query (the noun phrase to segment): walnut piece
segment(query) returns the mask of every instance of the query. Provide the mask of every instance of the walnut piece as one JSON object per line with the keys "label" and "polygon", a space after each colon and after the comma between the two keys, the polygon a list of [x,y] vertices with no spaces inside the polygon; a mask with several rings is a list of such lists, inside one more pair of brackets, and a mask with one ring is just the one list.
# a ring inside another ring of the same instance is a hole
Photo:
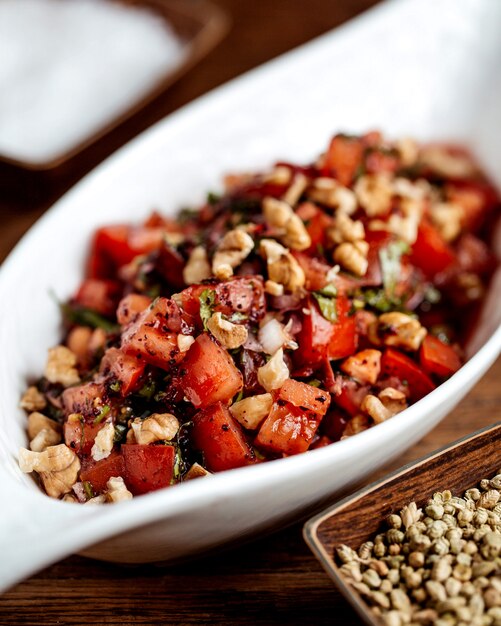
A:
{"label": "walnut piece", "polygon": [[177,337],[177,341],[178,347],[181,353],[187,352],[191,346],[195,341],[194,337],[190,335],[186,335],[180,334]]}
{"label": "walnut piece", "polygon": [[395,148],[399,155],[402,167],[410,167],[416,163],[419,153],[419,148],[417,142],[411,138],[408,137],[397,140],[395,143]]}
{"label": "walnut piece", "polygon": [[284,286],[271,280],[266,280],[264,288],[265,292],[271,295],[278,296],[280,296],[284,294]]}
{"label": "walnut piece", "polygon": [[450,242],[455,240],[459,235],[461,231],[461,227],[464,214],[463,208],[458,204],[450,202],[444,203],[431,204],[430,215],[435,226],[445,241]]}
{"label": "walnut piece", "polygon": [[183,270],[183,280],[188,285],[201,283],[203,280],[208,279],[211,275],[211,267],[208,259],[206,250],[204,246],[196,246],[192,251]]}
{"label": "walnut piece", "polygon": [[355,242],[359,240],[364,240],[365,236],[365,232],[363,224],[360,220],[353,220],[345,213],[341,212],[336,215],[333,227],[329,229],[327,234],[329,238],[333,243],[338,244],[345,242]]}
{"label": "walnut piece", "polygon": [[298,291],[305,285],[305,276],[304,272],[297,261],[287,249],[277,242],[271,239],[263,239],[260,244],[260,252],[266,259],[269,279],[275,283],[282,284],[285,290],[293,293]]}
{"label": "walnut piece", "polygon": [[227,320],[223,319],[221,312],[216,312],[207,320],[207,328],[216,339],[220,342],[222,346],[229,350],[237,348],[243,345],[246,341],[248,336],[248,332],[246,327],[242,325],[232,323]]}
{"label": "walnut piece", "polygon": [[313,181],[312,185],[308,190],[308,197],[314,201],[333,209],[336,209],[338,213],[341,212],[351,215],[357,210],[357,198],[352,190],[341,185],[337,180],[326,177],[319,177]]}
{"label": "walnut piece", "polygon": [[114,444],[115,430],[112,422],[107,422],[99,431],[96,436],[91,451],[92,458],[96,461],[102,460],[108,457],[111,453]]}
{"label": "walnut piece", "polygon": [[30,441],[30,450],[37,452],[42,452],[48,447],[53,446],[61,442],[61,428],[59,424],[53,420],[38,412],[32,412],[28,418],[28,434]]}
{"label": "walnut piece", "polygon": [[127,488],[122,477],[111,477],[107,482],[107,488],[106,499],[110,502],[114,502],[114,503],[132,499],[133,495]]}
{"label": "walnut piece", "polygon": [[230,407],[230,411],[233,416],[241,425],[250,430],[254,430],[258,428],[263,420],[268,416],[273,404],[273,399],[270,393],[266,393],[246,398],[235,403]]}
{"label": "walnut piece", "polygon": [[292,178],[292,172],[290,168],[283,166],[276,166],[268,173],[264,174],[263,178],[263,182],[271,183],[278,185],[286,185],[290,183]]}
{"label": "walnut piece", "polygon": [[366,415],[361,414],[353,417],[348,423],[342,433],[341,439],[347,438],[369,429],[371,425],[369,419]]}
{"label": "walnut piece", "polygon": [[47,494],[52,497],[57,498],[69,492],[76,481],[80,467],[80,462],[76,454],[64,444],[49,447],[42,452],[37,452],[31,451],[21,448],[19,452],[19,463],[21,471],[28,473],[35,471],[39,474]]}
{"label": "walnut piece", "polygon": [[199,463],[195,462],[190,468],[184,477],[183,481],[190,480],[205,477],[212,474],[201,465]]}
{"label": "walnut piece", "polygon": [[267,392],[280,388],[285,381],[289,378],[289,370],[283,358],[283,350],[281,347],[270,360],[264,365],[258,368],[258,381]]}
{"label": "walnut piece", "polygon": [[444,147],[435,145],[423,147],[420,152],[419,159],[420,163],[428,167],[435,173],[445,178],[468,178],[473,177],[476,173],[477,169],[474,163],[466,155],[460,154],[453,154]]}
{"label": "walnut piece", "polygon": [[59,383],[66,387],[76,384],[81,381],[77,370],[75,367],[77,360],[76,355],[68,348],[62,345],[49,349],[48,358],[45,369],[45,377],[52,383]]}
{"label": "walnut piece", "polygon": [[23,396],[20,403],[20,407],[28,411],[39,411],[43,410],[46,406],[46,401],[44,395],[34,386],[30,386],[26,391]]}
{"label": "walnut piece", "polygon": [[382,342],[385,345],[398,347],[409,350],[418,350],[427,333],[426,328],[422,326],[418,320],[406,314],[398,312],[391,312],[380,315],[377,321],[372,324],[369,330],[369,337],[373,343],[377,344]]}
{"label": "walnut piece", "polygon": [[391,181],[388,175],[384,174],[368,174],[360,177],[355,184],[354,189],[358,201],[369,217],[374,217],[384,215],[388,213],[390,209],[393,192]]}
{"label": "walnut piece", "polygon": [[305,175],[299,172],[295,175],[291,185],[285,193],[282,199],[288,204],[292,207],[296,205],[300,199],[306,189],[308,185],[308,180]]}
{"label": "walnut piece", "polygon": [[175,416],[169,413],[161,414],[155,413],[145,419],[137,418],[133,420],[131,425],[134,432],[136,443],[146,445],[158,441],[171,441],[176,435],[180,427],[179,422]]}
{"label": "walnut piece", "polygon": [[368,267],[367,255],[369,247],[367,241],[357,241],[353,243],[348,242],[343,243],[336,247],[333,255],[334,261],[347,270],[358,276],[364,276]]}
{"label": "walnut piece", "polygon": [[311,244],[311,239],[301,219],[294,212],[289,204],[282,200],[278,200],[272,197],[265,197],[263,200],[263,212],[265,219],[269,226],[277,230],[277,237],[287,246],[295,250],[303,250],[308,248]]}
{"label": "walnut piece", "polygon": [[254,246],[254,242],[251,236],[247,233],[240,229],[233,229],[225,234],[218,246],[213,258],[212,267],[212,272],[218,279],[223,280],[228,279],[233,273],[233,269],[239,266],[251,252]]}
{"label": "walnut piece", "polygon": [[405,395],[401,392],[391,387],[388,387],[380,392],[377,397],[371,394],[367,395],[362,402],[361,406],[361,410],[368,414],[373,419],[376,424],[380,423],[392,417],[406,408],[407,408],[407,403]]}

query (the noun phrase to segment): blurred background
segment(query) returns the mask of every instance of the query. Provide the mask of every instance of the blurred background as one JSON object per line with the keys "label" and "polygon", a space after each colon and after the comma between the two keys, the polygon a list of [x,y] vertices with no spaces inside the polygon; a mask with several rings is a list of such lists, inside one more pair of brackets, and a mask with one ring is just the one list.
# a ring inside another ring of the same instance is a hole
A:
{"label": "blurred background", "polygon": [[208,91],[277,56],[328,31],[376,4],[374,0],[114,0],[0,0],[0,192],[0,262],[35,220],[74,183],[114,151],[152,124]]}

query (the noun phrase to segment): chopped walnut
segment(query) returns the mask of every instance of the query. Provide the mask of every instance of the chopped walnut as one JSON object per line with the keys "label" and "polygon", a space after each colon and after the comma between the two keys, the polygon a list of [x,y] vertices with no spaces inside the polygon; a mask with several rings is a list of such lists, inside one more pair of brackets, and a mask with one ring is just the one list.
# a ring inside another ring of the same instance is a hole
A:
{"label": "chopped walnut", "polygon": [[76,481],[80,467],[80,462],[76,454],[64,444],[60,444],[48,448],[42,452],[37,452],[31,451],[21,448],[19,452],[19,463],[21,471],[28,473],[35,471],[39,474],[47,494],[52,497],[57,498],[69,492]]}
{"label": "chopped walnut", "polygon": [[369,337],[373,343],[377,344],[382,342],[385,345],[399,347],[409,350],[418,350],[428,331],[422,326],[418,320],[406,314],[398,312],[383,313],[369,330]]}
{"label": "chopped walnut", "polygon": [[294,177],[293,182],[285,193],[282,199],[292,207],[293,207],[297,204],[308,185],[308,179],[301,173],[297,173]]}
{"label": "chopped walnut", "polygon": [[81,381],[76,367],[77,359],[74,353],[66,347],[61,345],[50,349],[47,362],[45,369],[45,377],[52,383],[59,383],[66,387],[76,384]]}
{"label": "chopped walnut", "polygon": [[207,320],[207,328],[216,339],[220,342],[222,346],[229,350],[237,348],[243,345],[246,341],[248,336],[248,332],[245,326],[233,323],[223,318],[221,312],[216,312]]}
{"label": "chopped walnut", "polygon": [[47,403],[43,394],[34,386],[30,386],[25,393],[22,398],[20,403],[20,407],[28,411],[39,411],[45,408]]}
{"label": "chopped walnut", "polygon": [[89,346],[89,350],[91,354],[95,353],[105,347],[107,337],[104,329],[100,328],[96,328],[93,332],[90,339]]}
{"label": "chopped walnut", "polygon": [[85,363],[87,359],[89,351],[89,345],[93,331],[91,328],[84,326],[76,326],[69,332],[66,343],[68,348],[76,355],[79,364]]}
{"label": "chopped walnut", "polygon": [[169,413],[161,414],[155,413],[145,419],[135,418],[132,422],[131,426],[134,433],[136,442],[139,444],[146,445],[158,441],[170,441],[175,437],[179,430],[179,422],[175,416]]}
{"label": "chopped walnut", "polygon": [[265,292],[271,295],[276,296],[280,296],[284,294],[284,286],[271,280],[266,280],[264,288]]}
{"label": "chopped walnut", "polygon": [[211,475],[212,474],[201,465],[199,463],[195,462],[190,468],[184,477],[183,481],[191,480],[204,477]]}
{"label": "chopped walnut", "polygon": [[358,220],[353,220],[345,213],[341,212],[336,215],[333,227],[328,230],[328,236],[331,241],[336,244],[340,244],[344,242],[353,242],[365,239],[365,230],[362,222]]}
{"label": "chopped walnut", "polygon": [[106,496],[105,494],[101,494],[99,495],[94,497],[88,500],[83,504],[85,505],[98,505],[105,504],[106,502]]}
{"label": "chopped walnut", "polygon": [[441,202],[443,203],[432,204],[430,208],[430,214],[432,221],[444,240],[448,242],[454,241],[459,235],[461,231],[461,226],[464,215],[463,208],[458,204],[450,202]]}
{"label": "chopped walnut", "polygon": [[420,152],[419,159],[420,163],[428,167],[435,173],[445,178],[470,178],[476,174],[477,168],[470,158],[463,154],[453,154],[445,147],[436,145],[423,147]]}
{"label": "chopped walnut", "polygon": [[340,264],[345,269],[358,276],[364,276],[368,267],[367,255],[369,247],[367,241],[357,241],[353,243],[349,242],[343,243],[336,247],[333,256],[335,262]]}
{"label": "chopped walnut", "polygon": [[392,417],[406,408],[407,404],[405,395],[401,392],[393,388],[389,387],[379,393],[378,397],[371,394],[367,395],[362,402],[361,406],[361,410],[368,414],[373,419],[376,424],[380,423]]}
{"label": "chopped walnut", "polygon": [[481,299],[485,293],[485,287],[479,275],[472,272],[460,272],[457,276],[455,281],[458,288],[462,291],[465,298],[470,302],[472,302]]}
{"label": "chopped walnut", "polygon": [[308,197],[313,200],[330,208],[335,209],[339,212],[343,212],[349,215],[353,214],[357,208],[357,200],[354,192],[350,189],[341,185],[337,180],[326,177],[319,177],[313,181],[312,185],[308,190]]}
{"label": "chopped walnut", "polygon": [[371,425],[369,420],[366,415],[357,415],[352,418],[348,423],[344,429],[342,434],[341,439],[347,438],[369,429]]}
{"label": "chopped walnut", "polygon": [[273,399],[270,393],[266,393],[246,398],[235,403],[230,407],[230,411],[233,416],[241,425],[250,430],[254,430],[258,428],[262,422],[268,415],[271,410],[273,403]]}
{"label": "chopped walnut", "polygon": [[277,230],[277,236],[284,244],[293,249],[298,250],[303,250],[307,248],[311,245],[311,239],[301,219],[293,211],[291,207],[287,202],[270,197],[263,198],[263,210],[264,216],[268,225]]}
{"label": "chopped walnut", "polygon": [[122,477],[111,477],[107,482],[107,487],[106,500],[114,503],[132,499],[133,497],[131,492],[127,488]]}
{"label": "chopped walnut", "polygon": [[410,167],[415,164],[418,158],[419,152],[419,148],[417,142],[411,138],[407,137],[397,140],[395,143],[395,148],[399,154],[401,165],[404,167]]}
{"label": "chopped walnut", "polygon": [[258,369],[258,381],[267,392],[280,388],[285,381],[289,378],[289,370],[283,358],[283,350],[281,347],[269,361]]}
{"label": "chopped walnut", "polygon": [[48,447],[53,446],[61,442],[61,428],[58,423],[42,414],[37,412],[32,412],[28,418],[28,435],[30,439],[30,450],[37,452],[42,452]]}
{"label": "chopped walnut", "polygon": [[419,179],[415,181],[412,181],[406,178],[400,177],[396,177],[393,181],[393,191],[394,195],[415,200],[422,200],[431,194],[431,187],[429,182],[424,179]]}
{"label": "chopped walnut", "polygon": [[112,422],[107,422],[99,431],[96,436],[91,451],[92,458],[96,461],[102,460],[108,457],[111,453],[114,444],[115,430]]}
{"label": "chopped walnut", "polygon": [[240,229],[233,229],[225,234],[218,246],[213,258],[212,266],[212,270],[215,276],[222,280],[229,278],[233,273],[233,269],[239,266],[242,262],[250,253],[254,246],[254,241],[250,235]]}
{"label": "chopped walnut", "polygon": [[292,172],[290,168],[283,166],[276,166],[268,173],[264,174],[263,179],[264,182],[270,183],[278,185],[285,185],[289,184],[292,178]]}
{"label": "chopped walnut", "polygon": [[369,217],[374,217],[387,214],[390,210],[393,191],[391,180],[387,174],[371,174],[360,177],[355,184],[354,189],[358,201]]}
{"label": "chopped walnut", "polygon": [[177,337],[177,342],[179,350],[182,353],[187,352],[191,346],[195,341],[194,337],[190,335],[186,335],[180,334]]}
{"label": "chopped walnut", "polygon": [[341,364],[340,369],[348,375],[362,383],[376,384],[381,368],[381,351],[372,349],[365,349],[345,359]]}
{"label": "chopped walnut", "polygon": [[284,289],[293,293],[298,291],[305,285],[305,276],[304,272],[297,261],[288,250],[277,242],[271,239],[263,239],[260,244],[260,252],[266,259],[269,279],[274,282],[283,285]]}
{"label": "chopped walnut", "polygon": [[208,259],[206,250],[204,246],[196,246],[191,252],[187,262],[183,270],[183,280],[188,285],[201,283],[203,280],[208,279],[211,275],[211,267]]}

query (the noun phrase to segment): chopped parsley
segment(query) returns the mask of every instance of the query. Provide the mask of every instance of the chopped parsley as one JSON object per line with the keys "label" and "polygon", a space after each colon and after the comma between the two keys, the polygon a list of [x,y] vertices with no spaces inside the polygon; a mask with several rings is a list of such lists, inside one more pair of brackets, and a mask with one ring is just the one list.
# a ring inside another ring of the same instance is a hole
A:
{"label": "chopped parsley", "polygon": [[109,405],[104,405],[99,413],[95,418],[93,422],[93,424],[98,424],[109,414],[111,409]]}
{"label": "chopped parsley", "polygon": [[200,305],[200,316],[203,323],[204,329],[207,329],[207,323],[213,312],[213,308],[215,304],[216,296],[216,292],[212,289],[204,289],[199,297]]}
{"label": "chopped parsley", "polygon": [[379,251],[379,257],[380,261],[385,295],[392,300],[395,296],[395,292],[401,273],[401,259],[402,255],[408,253],[409,247],[407,243],[401,240],[393,242]]}
{"label": "chopped parsley", "polygon": [[323,295],[321,292],[313,292],[312,294],[317,301],[320,310],[324,318],[333,323],[337,322],[338,317],[337,316],[336,298]]}
{"label": "chopped parsley", "polygon": [[101,328],[107,332],[119,332],[120,329],[118,325],[112,322],[92,309],[73,305],[69,303],[60,303],[60,306],[63,317],[68,323],[84,326],[88,326],[92,328]]}
{"label": "chopped parsley", "polygon": [[89,500],[95,497],[95,494],[92,486],[90,482],[88,481],[83,481],[83,486],[87,500]]}

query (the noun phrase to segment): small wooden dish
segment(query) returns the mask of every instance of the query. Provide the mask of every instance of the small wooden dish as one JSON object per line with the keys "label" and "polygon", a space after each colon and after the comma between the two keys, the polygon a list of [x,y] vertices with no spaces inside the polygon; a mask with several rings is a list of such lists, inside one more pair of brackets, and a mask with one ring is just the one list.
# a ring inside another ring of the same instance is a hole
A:
{"label": "small wooden dish", "polygon": [[306,523],[303,532],[305,540],[326,571],[366,624],[374,626],[384,626],[383,621],[374,614],[357,591],[348,585],[334,559],[334,548],[342,543],[355,549],[379,532],[385,518],[392,513],[398,513],[403,506],[414,500],[420,508],[437,491],[450,489],[454,495],[461,495],[467,489],[476,485],[482,478],[491,477],[501,468],[501,422],[473,434],[404,467],[335,504]]}
{"label": "small wooden dish", "polygon": [[177,67],[169,69],[159,81],[121,114],[103,125],[100,129],[55,158],[42,162],[23,161],[0,154],[0,190],[10,190],[14,189],[24,195],[30,186],[35,186],[38,192],[44,187],[68,179],[96,153],[102,157],[109,153],[107,142],[113,143],[118,130],[122,133],[122,143],[134,135],[134,123],[143,111],[163,96],[173,85],[218,44],[228,31],[230,20],[225,12],[209,0],[116,0],[124,5],[147,9],[156,14],[170,26],[185,43],[186,49],[185,57]]}

